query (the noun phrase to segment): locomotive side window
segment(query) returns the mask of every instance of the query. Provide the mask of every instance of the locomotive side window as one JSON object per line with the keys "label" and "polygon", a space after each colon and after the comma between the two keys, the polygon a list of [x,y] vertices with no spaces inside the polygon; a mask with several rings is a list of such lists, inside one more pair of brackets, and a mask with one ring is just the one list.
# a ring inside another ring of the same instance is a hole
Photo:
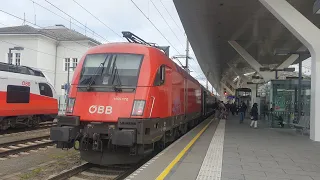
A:
{"label": "locomotive side window", "polygon": [[163,84],[164,84],[165,80],[165,65],[161,65],[158,70],[154,81],[154,86],[159,86]]}
{"label": "locomotive side window", "polygon": [[30,87],[23,86],[19,86],[9,85],[7,87],[7,103],[29,103],[30,99]]}
{"label": "locomotive side window", "polygon": [[39,83],[40,96],[41,95],[51,97],[53,97],[53,94],[51,88],[48,84],[44,83]]}

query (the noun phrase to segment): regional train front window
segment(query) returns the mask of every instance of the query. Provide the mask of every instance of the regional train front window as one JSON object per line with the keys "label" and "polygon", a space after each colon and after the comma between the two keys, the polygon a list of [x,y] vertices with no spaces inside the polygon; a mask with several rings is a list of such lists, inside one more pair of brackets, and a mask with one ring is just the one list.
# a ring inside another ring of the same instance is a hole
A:
{"label": "regional train front window", "polygon": [[112,85],[121,86],[136,86],[137,84],[140,68],[141,62],[143,58],[143,55],[133,54],[91,54],[87,55],[82,68],[80,79],[80,85],[86,85],[90,84],[93,86],[114,86]]}

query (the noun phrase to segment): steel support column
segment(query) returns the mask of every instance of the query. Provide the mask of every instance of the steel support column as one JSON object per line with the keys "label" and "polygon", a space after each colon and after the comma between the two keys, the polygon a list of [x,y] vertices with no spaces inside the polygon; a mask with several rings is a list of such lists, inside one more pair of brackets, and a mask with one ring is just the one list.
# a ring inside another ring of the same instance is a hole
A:
{"label": "steel support column", "polygon": [[311,105],[310,112],[311,110],[310,119],[310,138],[316,141],[320,141],[320,111],[316,110],[316,107],[320,107],[320,30],[289,3],[285,0],[258,0],[289,30],[289,31],[306,46],[311,54],[312,59],[311,90]]}

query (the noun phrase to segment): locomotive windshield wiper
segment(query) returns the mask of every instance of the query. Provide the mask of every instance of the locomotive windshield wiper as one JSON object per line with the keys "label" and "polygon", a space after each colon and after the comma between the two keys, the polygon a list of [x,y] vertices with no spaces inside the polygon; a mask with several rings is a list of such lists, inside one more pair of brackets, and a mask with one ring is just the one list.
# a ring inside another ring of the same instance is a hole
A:
{"label": "locomotive windshield wiper", "polygon": [[105,63],[109,56],[107,55],[105,59],[102,63],[100,63],[99,67],[98,67],[93,75],[88,78],[91,78],[91,80],[88,84],[87,87],[87,91],[89,91],[93,82],[96,80],[98,74],[100,69],[101,69],[101,73],[103,72]]}
{"label": "locomotive windshield wiper", "polygon": [[[112,74],[113,76],[112,84],[115,91],[119,91],[120,92],[122,91],[121,86],[122,85],[120,77],[118,71],[118,69],[115,62],[114,64],[114,70]],[[117,85],[121,87],[120,88],[115,85],[114,86],[114,81],[117,76],[117,83],[118,81]]]}

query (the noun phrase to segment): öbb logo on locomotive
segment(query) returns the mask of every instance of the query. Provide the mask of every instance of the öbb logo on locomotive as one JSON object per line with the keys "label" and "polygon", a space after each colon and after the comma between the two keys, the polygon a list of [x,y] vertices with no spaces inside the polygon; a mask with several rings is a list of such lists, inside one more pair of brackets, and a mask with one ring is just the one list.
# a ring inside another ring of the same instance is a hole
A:
{"label": "\u00f6bb logo on locomotive", "polygon": [[112,106],[107,106],[95,105],[91,105],[89,108],[89,113],[92,114],[96,114],[94,113],[101,114],[112,114]]}

